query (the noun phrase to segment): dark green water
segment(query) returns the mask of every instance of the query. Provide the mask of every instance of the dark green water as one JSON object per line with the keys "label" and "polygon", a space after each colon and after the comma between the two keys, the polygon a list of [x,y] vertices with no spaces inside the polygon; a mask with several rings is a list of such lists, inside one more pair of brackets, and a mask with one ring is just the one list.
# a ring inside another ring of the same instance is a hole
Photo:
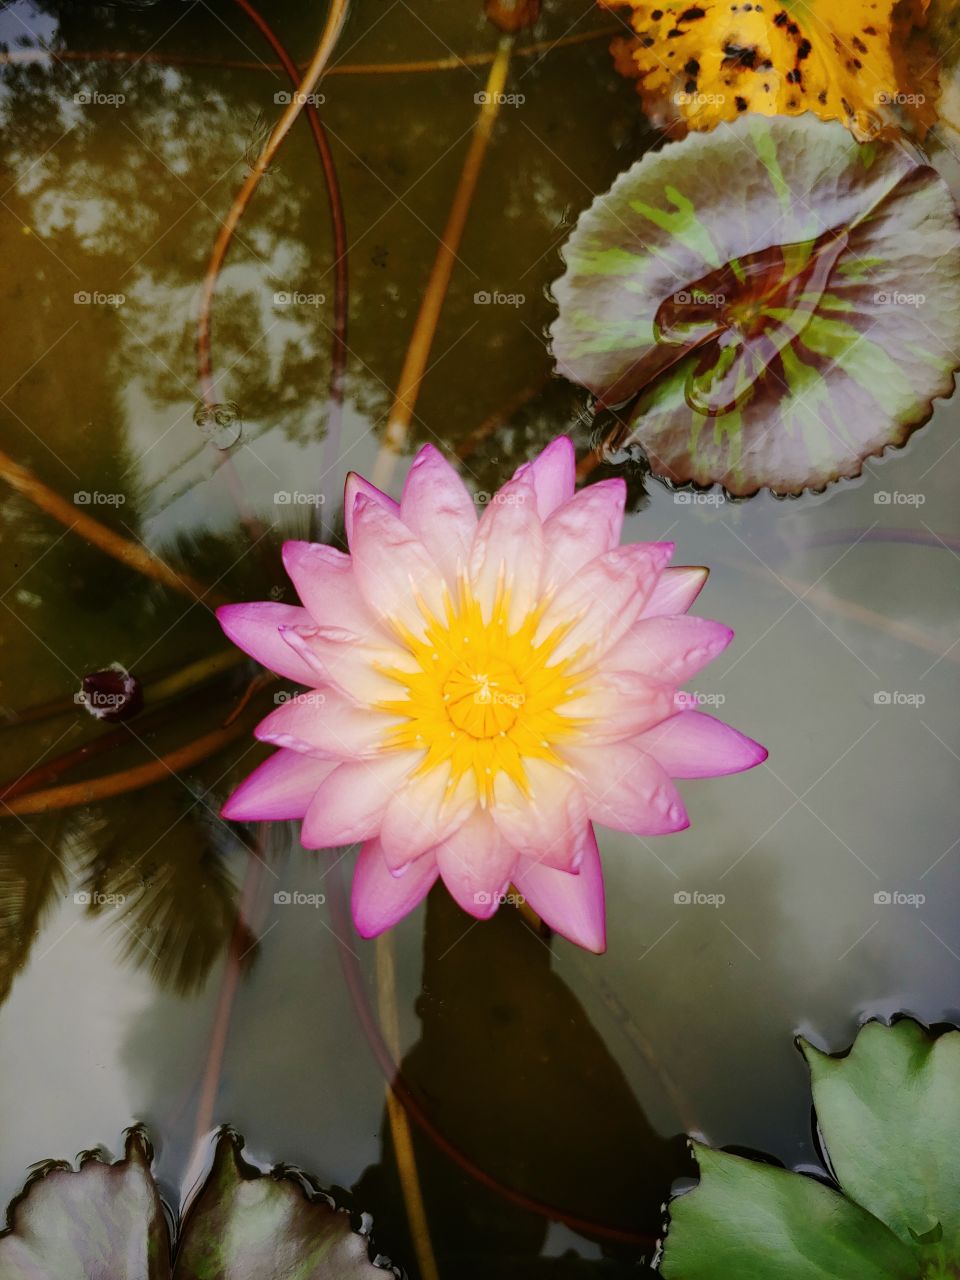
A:
{"label": "dark green water", "polygon": [[[609,952],[600,959],[534,936],[512,911],[478,926],[439,893],[394,931],[405,1074],[439,1127],[490,1175],[531,1197],[617,1230],[654,1235],[673,1178],[690,1172],[679,1132],[763,1150],[788,1164],[814,1163],[807,1080],[791,1038],[799,1029],[830,1049],[849,1045],[860,1017],[908,1010],[925,1021],[957,1017],[960,968],[957,892],[958,410],[946,402],[904,451],[868,464],[861,479],[794,502],[691,503],[637,476],[626,539],[675,539],[678,562],[713,566],[697,610],[733,625],[738,639],[697,686],[723,716],[770,748],[769,765],[739,777],[683,784],[693,826],[677,837],[644,840],[601,832],[608,886]],[[349,359],[342,438],[327,445],[333,286],[331,233],[321,167],[302,121],[244,217],[216,296],[212,349],[218,400],[238,404],[244,428],[228,456],[264,536],[254,547],[237,517],[224,458],[193,420],[199,398],[194,343],[199,287],[218,227],[289,86],[259,32],[232,2],[97,6],[18,1],[0,13],[6,48],[132,53],[127,61],[22,56],[2,68],[0,165],[2,448],[60,493],[121,494],[86,510],[232,598],[294,600],[278,561],[282,539],[307,534],[311,509],[273,495],[322,488],[324,529],[337,530],[343,475],[372,468],[412,325],[458,176],[487,68],[327,78],[323,110],[341,185],[350,245]],[[123,1127],[143,1119],[159,1142],[161,1180],[174,1199],[189,1161],[202,1078],[248,851],[216,811],[260,753],[247,736],[215,758],[132,795],[50,815],[0,818],[0,1196],[7,1201],[34,1160],[104,1143],[116,1150]],[[429,438],[455,449],[507,408],[462,464],[468,483],[487,493],[560,430],[588,445],[581,393],[548,377],[549,285],[562,269],[558,250],[578,212],[650,143],[632,88],[614,75],[603,39],[514,60],[508,89],[526,100],[501,110],[434,345],[409,449]],[[300,1164],[374,1212],[379,1245],[415,1274],[384,1112],[383,1082],[341,971],[337,933],[375,1003],[374,947],[341,928],[330,907],[353,855],[305,853],[283,828],[271,831],[256,892],[244,907],[243,963],[213,1116],[236,1125],[256,1156]],[[8,712],[74,695],[82,674],[116,661],[146,679],[225,647],[211,612],[132,573],[3,487],[1,704]],[[509,1203],[417,1138],[426,1204],[444,1274],[563,1274],[535,1257],[599,1259],[599,1244]],[[343,65],[491,53],[497,41],[478,4],[358,0],[335,57]],[[248,667],[196,694],[73,777],[92,776],[151,760],[220,724],[253,675]],[[0,730],[4,780],[103,734],[74,707],[56,717]],[[309,60],[322,23],[321,7],[293,0],[268,17],[297,61]],[[599,28],[610,20],[585,0],[554,0],[534,33],[538,40]],[[276,892],[326,895],[322,907],[274,902]],[[719,907],[677,901],[684,892],[725,896]],[[275,293],[324,294],[325,302],[275,303]],[[481,292],[523,296],[519,305],[475,303]],[[874,901],[877,894],[924,895],[920,906]],[[124,296],[122,304],[75,302],[80,293]],[[624,1275],[643,1249],[618,1250]]]}

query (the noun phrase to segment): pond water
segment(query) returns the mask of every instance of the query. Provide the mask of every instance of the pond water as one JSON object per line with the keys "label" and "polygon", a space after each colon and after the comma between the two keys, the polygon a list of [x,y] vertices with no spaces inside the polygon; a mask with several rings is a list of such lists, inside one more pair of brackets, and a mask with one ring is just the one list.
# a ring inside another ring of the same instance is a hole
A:
{"label": "pond water", "polygon": [[[926,1022],[958,1019],[957,714],[960,409],[944,402],[904,449],[867,463],[861,478],[791,502],[672,493],[627,457],[615,467],[632,481],[625,540],[675,539],[678,561],[713,569],[696,611],[734,626],[735,644],[699,678],[703,701],[770,749],[768,764],[736,777],[681,784],[693,823],[669,839],[599,833],[608,883],[608,952],[600,958],[533,932],[515,910],[479,926],[439,891],[392,932],[403,1075],[437,1126],[468,1158],[459,1165],[416,1129],[416,1151],[433,1241],[446,1275],[628,1274],[649,1253],[673,1179],[693,1173],[681,1133],[764,1152],[790,1166],[816,1166],[807,1075],[792,1040],[799,1030],[833,1051],[849,1046],[861,1018],[907,1010]],[[211,356],[219,413],[203,413],[194,345],[200,285],[219,228],[290,87],[263,35],[238,3],[77,4],[14,0],[0,14],[3,45],[0,225],[4,249],[2,449],[82,510],[232,599],[295,600],[278,558],[284,537],[340,536],[345,473],[372,474],[408,340],[452,198],[498,36],[476,4],[356,0],[321,91],[349,240],[348,360],[341,426],[330,399],[335,272],[327,194],[312,135],[300,120],[245,214],[214,298]],[[160,1182],[174,1202],[188,1174],[197,1126],[233,1123],[257,1158],[299,1164],[326,1184],[355,1189],[383,1250],[416,1274],[384,1104],[384,1077],[363,1022],[376,1007],[376,949],[343,921],[342,902],[353,854],[304,852],[291,827],[251,833],[217,818],[226,794],[264,753],[246,731],[213,756],[132,793],[43,814],[3,815],[0,833],[0,1196],[10,1199],[33,1161],[103,1144],[116,1152],[125,1126],[144,1120],[158,1144]],[[585,392],[553,378],[544,338],[563,241],[580,211],[653,142],[631,85],[613,74],[606,43],[609,16],[584,0],[555,0],[536,27],[536,41],[578,37],[546,54],[521,35],[502,106],[467,223],[404,455],[428,439],[460,454],[464,479],[483,496],[560,431],[590,445]],[[157,708],[149,684],[227,647],[210,609],[129,570],[4,485],[0,755],[5,780],[113,732],[72,703],[82,675],[119,662],[147,685],[147,709],[69,780],[142,765],[211,731],[238,705],[256,671],[241,663]],[[318,5],[289,0],[269,20],[297,63],[309,61],[323,20]],[[357,73],[353,66],[450,59],[447,69]],[[255,689],[243,725],[274,706],[274,686]],[[16,712],[59,701],[58,713],[20,723]],[[471,1163],[515,1195],[480,1184]]]}

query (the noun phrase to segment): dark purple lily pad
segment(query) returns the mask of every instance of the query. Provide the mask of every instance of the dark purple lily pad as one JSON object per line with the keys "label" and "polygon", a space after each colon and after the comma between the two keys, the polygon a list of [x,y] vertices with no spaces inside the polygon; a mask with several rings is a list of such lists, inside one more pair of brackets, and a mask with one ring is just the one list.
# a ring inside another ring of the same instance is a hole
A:
{"label": "dark purple lily pad", "polygon": [[624,408],[622,437],[641,442],[654,472],[676,484],[721,485],[742,497],[766,488],[791,495],[860,473],[864,459],[901,444],[931,416],[933,399],[951,395],[960,358],[960,227],[950,193],[936,172],[899,145],[857,143],[843,127],[809,117],[768,119],[751,115],[711,134],[693,135],[639,161],[583,214],[564,250],[567,271],[553,288],[560,312],[551,332],[558,372],[590,389],[605,407]]}
{"label": "dark purple lily pad", "polygon": [[385,1264],[370,1262],[370,1237],[353,1229],[349,1214],[295,1171],[279,1168],[264,1174],[242,1158],[242,1139],[227,1129],[218,1134],[211,1170],[188,1207],[175,1242],[167,1225],[176,1215],[165,1211],[151,1171],[152,1150],[145,1132],[138,1127],[127,1134],[124,1157],[111,1165],[98,1153],[86,1153],[76,1170],[60,1161],[43,1165],[10,1208],[7,1228],[0,1236],[0,1275],[5,1280],[199,1280],[372,1280],[385,1274]]}

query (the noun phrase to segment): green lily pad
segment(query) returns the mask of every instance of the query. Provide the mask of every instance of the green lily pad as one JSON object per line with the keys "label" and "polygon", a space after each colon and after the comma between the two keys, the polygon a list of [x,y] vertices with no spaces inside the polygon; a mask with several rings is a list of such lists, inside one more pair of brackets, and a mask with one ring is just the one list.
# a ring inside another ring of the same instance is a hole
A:
{"label": "green lily pad", "polygon": [[940,176],[898,145],[857,143],[844,127],[807,116],[789,119],[746,116],[720,131],[695,135],[642,158],[584,212],[564,249],[566,272],[553,287],[560,312],[550,331],[558,372],[590,389],[604,407],[621,408],[622,436],[641,442],[654,472],[676,484],[723,485],[729,493],[743,497],[764,488],[790,495],[860,473],[864,459],[899,445],[932,414],[932,400],[952,394],[960,347],[960,228],[951,196]]}
{"label": "green lily pad", "polygon": [[845,1192],[885,1223],[905,1242],[941,1243],[947,1256],[960,1262],[960,1032],[954,1031],[932,1040],[916,1023],[904,1019],[890,1028],[876,1022],[865,1025],[848,1056],[834,1059],[806,1044],[802,1046],[812,1074],[814,1100],[819,1126],[834,1172]]}
{"label": "green lily pad", "polygon": [[151,1171],[152,1150],[145,1132],[139,1127],[127,1132],[124,1157],[111,1165],[98,1153],[86,1153],[76,1171],[62,1161],[43,1165],[9,1210],[7,1228],[0,1236],[0,1276],[5,1280],[369,1280],[384,1276],[384,1266],[369,1261],[370,1238],[353,1229],[349,1215],[295,1172],[281,1168],[263,1174],[242,1158],[242,1139],[227,1129],[218,1134],[211,1171],[191,1201],[174,1241],[167,1224],[177,1216],[164,1208]]}
{"label": "green lily pad", "polygon": [[941,1280],[960,1275],[960,1032],[934,1037],[916,1023],[904,1019],[891,1026],[867,1023],[847,1057],[832,1058],[803,1043],[802,1048],[810,1065],[820,1130],[838,1186],[832,1187],[810,1177],[697,1145],[693,1146],[701,1170],[699,1186],[673,1200],[659,1269],[668,1280],[877,1280]]}

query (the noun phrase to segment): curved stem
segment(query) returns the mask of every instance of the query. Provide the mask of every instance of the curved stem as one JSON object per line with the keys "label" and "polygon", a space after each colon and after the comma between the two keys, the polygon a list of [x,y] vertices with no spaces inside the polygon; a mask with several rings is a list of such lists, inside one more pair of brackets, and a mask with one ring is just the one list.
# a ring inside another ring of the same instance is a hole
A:
{"label": "curved stem", "polygon": [[0,801],[0,817],[4,813],[17,815],[43,813],[74,806],[91,804],[165,780],[181,769],[189,768],[217,753],[249,730],[251,725],[245,719],[207,733],[194,741],[146,764],[86,781],[30,792],[16,796],[8,802]]}
{"label": "curved stem", "polygon": [[197,348],[200,379],[205,403],[213,404],[213,383],[210,358],[210,320],[212,304],[218,278],[237,227],[255,191],[324,71],[343,26],[347,11],[347,0],[331,0],[330,10],[318,47],[298,87],[237,194],[222,224],[209,261],[202,288],[197,333]]}
{"label": "curved stem", "polygon": [[197,602],[208,601],[223,603],[224,598],[185,572],[176,571],[144,546],[121,535],[79,509],[37,478],[27,469],[0,450],[0,478],[38,507],[72,531],[77,532],[89,542],[135,571],[154,579]]}
{"label": "curved stem", "polygon": [[406,439],[441,311],[491,135],[499,111],[514,41],[510,35],[501,38],[486,86],[486,91],[448,217],[412,333],[400,375],[394,403],[371,476],[373,484],[385,491],[389,488],[398,455]]}
{"label": "curved stem", "polygon": [[[339,457],[347,351],[348,297],[348,249],[344,209],[335,164],[327,135],[315,105],[307,103],[306,113],[324,172],[334,243],[334,319],[328,420],[321,458],[321,475],[326,476],[331,468],[330,457]],[[248,0],[234,0],[255,24],[270,44],[294,87],[299,84],[300,72],[284,46],[263,17]]]}

